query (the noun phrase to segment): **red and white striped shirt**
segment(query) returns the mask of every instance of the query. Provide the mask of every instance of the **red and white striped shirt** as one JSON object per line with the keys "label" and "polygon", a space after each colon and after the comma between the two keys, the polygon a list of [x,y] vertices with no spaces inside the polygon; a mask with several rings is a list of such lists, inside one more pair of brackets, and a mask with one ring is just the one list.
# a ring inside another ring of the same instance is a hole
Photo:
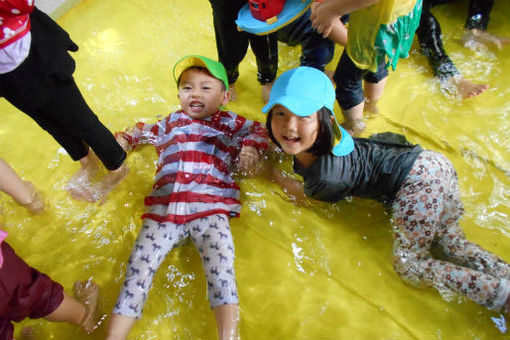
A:
{"label": "red and white striped shirt", "polygon": [[155,145],[158,156],[157,169],[152,193],[145,198],[145,204],[150,210],[141,216],[160,222],[169,221],[173,223],[182,224],[198,218],[220,213],[236,218],[241,210],[239,188],[231,176],[230,171],[240,151],[243,146],[252,146],[262,151],[268,148],[267,133],[264,126],[258,122],[251,121],[230,111],[219,111],[215,114],[203,119],[193,119],[183,111],[178,111],[153,124],[137,123],[133,131],[121,133],[132,147],[142,143]]}

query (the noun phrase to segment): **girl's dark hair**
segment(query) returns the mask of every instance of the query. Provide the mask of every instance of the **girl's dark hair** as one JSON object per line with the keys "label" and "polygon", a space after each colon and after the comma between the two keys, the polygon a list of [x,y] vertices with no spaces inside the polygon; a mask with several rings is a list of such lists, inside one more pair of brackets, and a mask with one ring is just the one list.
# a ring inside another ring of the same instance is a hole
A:
{"label": "girl's dark hair", "polygon": [[[316,156],[324,155],[328,153],[332,150],[334,139],[334,134],[333,127],[331,122],[332,114],[333,114],[327,107],[323,107],[317,111],[318,120],[319,124],[319,129],[316,141],[307,151],[311,153]],[[266,121],[266,125],[268,132],[269,137],[274,144],[278,145],[281,149],[281,145],[276,141],[272,131],[272,127],[271,123],[273,114],[273,109],[271,109],[267,116]]]}

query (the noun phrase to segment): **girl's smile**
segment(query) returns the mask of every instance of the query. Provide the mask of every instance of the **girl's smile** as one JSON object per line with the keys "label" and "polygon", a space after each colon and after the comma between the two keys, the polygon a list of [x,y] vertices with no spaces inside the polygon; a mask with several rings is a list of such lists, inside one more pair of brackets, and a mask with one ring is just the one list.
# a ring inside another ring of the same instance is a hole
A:
{"label": "girl's smile", "polygon": [[272,110],[272,115],[271,126],[274,137],[281,147],[284,152],[295,156],[302,166],[306,166],[316,158],[308,151],[314,144],[318,136],[319,126],[318,118],[316,112],[308,116],[301,117],[294,114],[284,106],[280,105],[275,105]]}

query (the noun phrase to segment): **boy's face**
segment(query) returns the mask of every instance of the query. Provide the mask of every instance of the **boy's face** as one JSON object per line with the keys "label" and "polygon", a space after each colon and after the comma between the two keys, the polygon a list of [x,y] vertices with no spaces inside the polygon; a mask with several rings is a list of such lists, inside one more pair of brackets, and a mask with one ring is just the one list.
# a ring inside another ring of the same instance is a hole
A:
{"label": "boy's face", "polygon": [[222,82],[210,75],[205,70],[187,69],[182,73],[178,87],[178,96],[182,108],[192,119],[203,119],[216,113],[221,105],[226,105],[228,98],[228,92],[223,89]]}

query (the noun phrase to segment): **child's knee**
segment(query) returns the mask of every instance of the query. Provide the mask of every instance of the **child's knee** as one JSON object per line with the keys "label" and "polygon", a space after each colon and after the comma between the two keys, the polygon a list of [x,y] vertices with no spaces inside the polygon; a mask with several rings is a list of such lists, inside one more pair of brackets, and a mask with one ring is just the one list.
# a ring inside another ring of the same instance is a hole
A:
{"label": "child's knee", "polygon": [[424,285],[422,278],[420,267],[417,263],[416,257],[411,251],[400,249],[394,250],[392,262],[395,271],[400,277],[403,281],[409,284],[414,286],[419,287]]}

